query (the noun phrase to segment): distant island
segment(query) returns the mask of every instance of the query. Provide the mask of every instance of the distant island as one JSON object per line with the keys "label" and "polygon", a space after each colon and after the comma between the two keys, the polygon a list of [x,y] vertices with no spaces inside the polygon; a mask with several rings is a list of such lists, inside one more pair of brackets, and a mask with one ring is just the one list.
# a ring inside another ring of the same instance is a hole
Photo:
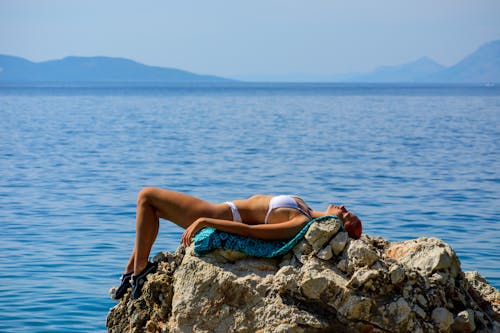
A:
{"label": "distant island", "polygon": [[52,82],[65,83],[210,83],[231,82],[235,80],[209,75],[201,75],[179,69],[149,66],[124,58],[102,57],[79,57],[71,56],[58,60],[54,60],[35,63],[20,57],[5,55],[0,55],[0,83],[34,83],[41,82],[48,83]]}
{"label": "distant island", "polygon": [[[100,57],[78,57],[72,56],[61,59],[41,62],[32,62],[24,58],[7,55],[0,55],[0,84],[63,83],[118,83],[122,84],[129,83],[167,84],[188,83],[235,83],[239,81],[212,75],[202,75],[179,69],[151,66],[146,65],[124,58]],[[359,75],[344,75],[340,78],[321,79],[322,82],[377,83],[441,83],[464,84],[468,83],[492,85],[500,82],[500,39],[485,44],[453,66],[447,67],[441,65],[428,57],[424,57],[412,62],[397,66],[383,66],[370,73]]]}

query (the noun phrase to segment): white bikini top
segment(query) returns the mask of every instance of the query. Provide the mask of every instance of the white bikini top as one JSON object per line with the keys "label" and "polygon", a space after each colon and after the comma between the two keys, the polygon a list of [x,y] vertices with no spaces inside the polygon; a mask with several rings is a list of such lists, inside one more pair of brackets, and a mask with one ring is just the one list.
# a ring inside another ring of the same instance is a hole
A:
{"label": "white bikini top", "polygon": [[278,208],[288,208],[295,209],[310,219],[312,218],[308,211],[303,210],[294,198],[298,198],[299,197],[288,195],[281,195],[272,197],[270,201],[268,210],[265,218],[264,223],[267,224],[271,211]]}

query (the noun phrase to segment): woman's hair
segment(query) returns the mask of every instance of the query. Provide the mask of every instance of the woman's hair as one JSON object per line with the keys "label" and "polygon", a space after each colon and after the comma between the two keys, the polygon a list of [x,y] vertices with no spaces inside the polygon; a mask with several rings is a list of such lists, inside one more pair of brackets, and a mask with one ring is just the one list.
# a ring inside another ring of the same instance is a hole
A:
{"label": "woman's hair", "polygon": [[352,217],[348,220],[344,222],[344,228],[350,237],[354,239],[358,239],[361,237],[362,231],[362,224],[360,219],[354,216],[355,217]]}

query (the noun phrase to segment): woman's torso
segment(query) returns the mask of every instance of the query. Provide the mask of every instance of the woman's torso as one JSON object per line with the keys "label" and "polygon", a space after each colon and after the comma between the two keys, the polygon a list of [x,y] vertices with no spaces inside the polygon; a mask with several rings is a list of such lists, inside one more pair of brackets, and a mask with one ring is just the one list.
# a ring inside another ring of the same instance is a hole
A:
{"label": "woman's torso", "polygon": [[247,224],[264,224],[267,216],[267,224],[281,223],[290,220],[298,215],[304,215],[303,211],[308,212],[311,210],[304,201],[297,197],[292,197],[300,209],[285,207],[276,208],[269,211],[270,203],[274,196],[268,195],[255,195],[247,199],[232,201],[237,207],[243,222]]}

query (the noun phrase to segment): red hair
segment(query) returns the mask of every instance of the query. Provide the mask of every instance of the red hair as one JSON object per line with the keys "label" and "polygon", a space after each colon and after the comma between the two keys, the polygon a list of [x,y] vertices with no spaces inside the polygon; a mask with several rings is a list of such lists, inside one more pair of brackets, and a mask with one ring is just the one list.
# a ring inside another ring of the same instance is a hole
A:
{"label": "red hair", "polygon": [[361,221],[357,218],[352,218],[349,220],[344,222],[344,228],[350,237],[354,239],[358,239],[361,237],[362,231],[362,225]]}

